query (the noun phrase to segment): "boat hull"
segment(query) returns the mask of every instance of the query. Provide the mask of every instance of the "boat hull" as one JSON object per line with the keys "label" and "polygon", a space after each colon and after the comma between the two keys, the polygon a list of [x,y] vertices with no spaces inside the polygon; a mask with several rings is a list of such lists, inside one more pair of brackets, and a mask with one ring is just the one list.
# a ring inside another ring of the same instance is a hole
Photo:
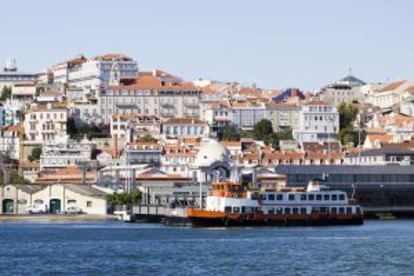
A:
{"label": "boat hull", "polygon": [[258,213],[245,215],[239,214],[228,214],[220,212],[213,212],[193,209],[187,211],[187,219],[192,226],[199,227],[238,227],[261,226],[324,226],[347,225],[363,225],[363,219],[362,215],[325,215],[321,214],[301,215],[266,215]]}

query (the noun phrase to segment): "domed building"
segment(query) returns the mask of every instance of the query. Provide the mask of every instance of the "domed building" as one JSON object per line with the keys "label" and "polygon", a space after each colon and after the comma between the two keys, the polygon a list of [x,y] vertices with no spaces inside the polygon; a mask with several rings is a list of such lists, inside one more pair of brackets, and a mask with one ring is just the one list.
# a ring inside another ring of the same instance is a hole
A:
{"label": "domed building", "polygon": [[223,180],[227,179],[228,180],[237,181],[238,172],[239,170],[232,159],[229,150],[215,140],[211,139],[203,141],[200,149],[195,158],[194,164],[192,164],[190,169],[192,172],[193,179],[197,179],[197,182],[207,184],[213,181]]}

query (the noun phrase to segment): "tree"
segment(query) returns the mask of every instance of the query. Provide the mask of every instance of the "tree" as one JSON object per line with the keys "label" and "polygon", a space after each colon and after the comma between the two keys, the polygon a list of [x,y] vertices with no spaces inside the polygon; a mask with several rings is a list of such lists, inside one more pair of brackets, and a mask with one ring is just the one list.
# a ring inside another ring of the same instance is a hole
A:
{"label": "tree", "polygon": [[157,140],[155,138],[148,134],[143,135],[145,136],[139,138],[139,142],[149,143],[152,142],[156,142]]}
{"label": "tree", "polygon": [[12,91],[10,87],[4,86],[1,93],[0,100],[2,101],[6,101],[7,99],[11,99],[11,93]]}
{"label": "tree", "polygon": [[219,140],[230,141],[239,141],[241,137],[241,134],[239,129],[235,125],[231,124],[225,126],[219,131],[218,136]]}
{"label": "tree", "polygon": [[341,103],[338,109],[338,110],[340,117],[340,129],[342,129],[351,127],[352,129],[352,124],[355,120],[358,114],[358,109],[350,104],[342,103]]}
{"label": "tree", "polygon": [[130,193],[120,193],[108,194],[106,197],[108,204],[113,207],[119,205],[135,205],[141,203],[142,198],[142,194],[139,190],[135,190]]}
{"label": "tree", "polygon": [[35,146],[37,147],[33,148],[31,155],[28,158],[30,162],[41,160],[40,159],[40,157],[42,153],[42,148],[39,146]]}
{"label": "tree", "polygon": [[262,119],[255,125],[253,131],[253,135],[256,140],[262,140],[268,136],[273,133],[273,129],[271,121],[270,121],[266,119]]}
{"label": "tree", "polygon": [[280,140],[289,140],[293,139],[292,133],[292,129],[290,128],[288,128],[286,129],[276,133],[273,133],[268,137],[267,142],[268,144],[272,144],[272,145],[275,149],[279,149],[280,147]]}

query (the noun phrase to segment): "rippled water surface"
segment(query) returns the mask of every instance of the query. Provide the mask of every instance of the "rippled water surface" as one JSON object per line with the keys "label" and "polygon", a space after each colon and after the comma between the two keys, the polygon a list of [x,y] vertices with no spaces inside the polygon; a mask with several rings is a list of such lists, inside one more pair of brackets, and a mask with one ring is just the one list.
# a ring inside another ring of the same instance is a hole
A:
{"label": "rippled water surface", "polygon": [[0,274],[33,275],[39,274],[54,275],[70,274],[89,275],[191,275],[195,274],[210,275],[414,275],[414,221],[367,221],[365,225],[341,227],[261,228],[204,229],[182,227],[166,227],[155,224],[127,224],[120,222],[44,223],[0,223]]}

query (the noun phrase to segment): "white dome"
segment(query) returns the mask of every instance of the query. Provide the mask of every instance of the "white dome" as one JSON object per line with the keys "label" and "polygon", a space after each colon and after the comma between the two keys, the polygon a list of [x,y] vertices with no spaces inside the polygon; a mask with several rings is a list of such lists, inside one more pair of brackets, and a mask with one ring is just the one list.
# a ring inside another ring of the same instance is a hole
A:
{"label": "white dome", "polygon": [[195,160],[194,165],[198,167],[203,166],[209,166],[215,162],[218,161],[224,162],[228,162],[230,154],[228,150],[222,145],[218,142],[214,140],[209,140],[208,142],[201,146],[201,147],[195,158]]}

